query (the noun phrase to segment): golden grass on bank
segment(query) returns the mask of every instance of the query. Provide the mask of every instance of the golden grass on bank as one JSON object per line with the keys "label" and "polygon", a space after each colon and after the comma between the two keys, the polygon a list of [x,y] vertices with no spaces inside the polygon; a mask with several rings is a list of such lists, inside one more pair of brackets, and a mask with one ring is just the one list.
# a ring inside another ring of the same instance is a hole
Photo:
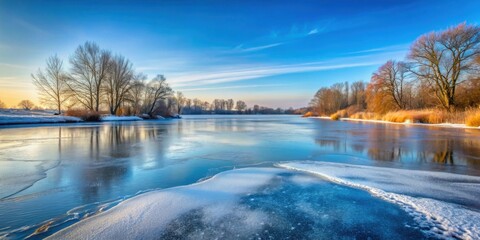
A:
{"label": "golden grass on bank", "polygon": [[401,123],[409,122],[412,123],[421,123],[436,124],[448,122],[447,120],[450,118],[447,112],[435,109],[425,109],[423,110],[405,110],[401,111],[389,112],[383,117],[383,120],[392,122]]}
{"label": "golden grass on bank", "polygon": [[317,116],[317,115],[310,111],[306,112],[302,117],[312,117]]}
{"label": "golden grass on bank", "polygon": [[333,114],[330,116],[331,119],[336,121],[340,119],[340,115],[338,112]]}
{"label": "golden grass on bank", "polygon": [[480,127],[480,109],[473,109],[465,112],[466,117],[465,118],[465,123],[467,126],[474,127]]}
{"label": "golden grass on bank", "polygon": [[358,106],[351,106],[345,109],[339,110],[335,113],[329,116],[333,120],[338,120],[341,118],[350,118],[361,110],[362,109]]}
{"label": "golden grass on bank", "polygon": [[383,117],[379,114],[377,114],[370,112],[358,112],[354,114],[349,117],[353,119],[366,120],[381,120],[382,118]]}

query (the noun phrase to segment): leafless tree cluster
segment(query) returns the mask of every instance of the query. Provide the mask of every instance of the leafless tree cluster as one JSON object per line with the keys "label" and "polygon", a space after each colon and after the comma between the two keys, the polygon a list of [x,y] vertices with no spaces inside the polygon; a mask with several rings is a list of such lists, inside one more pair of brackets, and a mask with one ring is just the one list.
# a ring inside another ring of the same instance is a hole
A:
{"label": "leafless tree cluster", "polygon": [[[476,107],[480,105],[480,27],[463,23],[443,31],[428,33],[418,38],[412,45],[406,61],[398,61],[390,60],[381,66],[373,73],[369,83],[357,82],[353,83],[349,90],[347,84],[340,85],[336,84],[329,88],[321,88],[315,95],[311,102],[311,107],[320,115],[332,113],[350,106],[355,105],[362,109],[367,109],[372,112],[383,113],[394,110],[440,107],[448,111],[471,107]],[[345,98],[349,100],[345,104]]]}
{"label": "leafless tree cluster", "polygon": [[23,100],[17,105],[21,108],[25,110],[31,110],[35,107],[34,103],[29,100]]}
{"label": "leafless tree cluster", "polygon": [[351,87],[347,82],[343,83],[337,83],[329,87],[324,87],[318,90],[311,101],[310,105],[318,115],[329,115],[341,109],[346,108],[350,106],[354,106],[363,107],[365,104],[365,83],[361,81],[358,81],[351,84]]}
{"label": "leafless tree cluster", "polygon": [[103,109],[107,108],[110,114],[125,114],[125,110],[130,114],[146,114],[153,116],[164,106],[167,99],[172,96],[173,92],[163,75],[158,75],[149,82],[143,73],[136,73],[131,62],[120,54],[113,54],[107,50],[103,50],[96,44],[92,42],[87,42],[78,47],[69,59],[70,67],[69,71],[64,69],[62,60],[56,55],[47,59],[45,70],[38,70],[37,74],[32,74],[32,79],[40,94],[42,103],[55,107],[59,113],[65,108],[70,108],[74,106],[79,106],[90,111],[98,112]]}
{"label": "leafless tree cluster", "polygon": [[0,99],[0,109],[5,109],[6,108],[6,104],[2,101]]}

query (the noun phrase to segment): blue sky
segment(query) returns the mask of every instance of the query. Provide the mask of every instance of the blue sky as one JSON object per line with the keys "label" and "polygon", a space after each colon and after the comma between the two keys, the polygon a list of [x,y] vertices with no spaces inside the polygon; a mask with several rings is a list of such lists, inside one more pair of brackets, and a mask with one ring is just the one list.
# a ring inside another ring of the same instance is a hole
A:
{"label": "blue sky", "polygon": [[480,1],[450,1],[444,0],[406,1],[348,1],[344,0],[320,1],[108,1],[26,1],[0,0],[0,99],[10,106],[16,104],[19,100],[28,98],[36,100],[36,92],[29,75],[44,65],[45,59],[54,54],[63,58],[67,69],[69,58],[77,46],[87,41],[94,41],[102,47],[124,55],[132,61],[136,69],[153,77],[157,74],[164,74],[174,90],[182,91],[188,98],[200,98],[210,101],[216,98],[244,99],[250,106],[257,104],[275,107],[305,107],[318,88],[342,81],[369,80],[372,72],[381,64],[390,59],[403,59],[411,43],[421,34],[435,30],[441,30],[465,21],[472,24],[480,23]]}

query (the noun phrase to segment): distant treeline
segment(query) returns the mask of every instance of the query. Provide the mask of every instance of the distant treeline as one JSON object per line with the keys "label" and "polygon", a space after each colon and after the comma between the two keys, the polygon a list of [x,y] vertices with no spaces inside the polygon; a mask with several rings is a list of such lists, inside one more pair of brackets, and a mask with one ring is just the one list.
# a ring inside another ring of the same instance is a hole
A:
{"label": "distant treeline", "polygon": [[[70,69],[64,69],[63,60],[55,55],[47,59],[45,68],[37,71],[32,77],[34,83],[41,97],[41,103],[57,110],[59,115],[65,109],[67,114],[78,115],[85,118],[98,118],[100,113],[109,113],[113,115],[136,115],[154,118],[158,115],[165,116],[172,116],[180,114],[291,114],[296,112],[292,109],[284,110],[279,108],[275,109],[254,105],[253,108],[248,108],[244,101],[239,101],[216,99],[211,103],[195,99],[188,99],[180,92],[174,92],[166,82],[166,78],[160,74],[149,80],[145,74],[135,71],[131,62],[121,54],[114,54],[108,50],[101,49],[96,43],[87,42],[78,47],[69,59]],[[33,102],[24,99],[18,106],[27,110],[34,108]],[[1,101],[0,107],[5,107]]]}
{"label": "distant treeline", "polygon": [[249,108],[244,101],[239,100],[235,102],[233,99],[216,99],[211,103],[197,99],[184,99],[180,101],[181,105],[179,114],[245,114],[299,114],[303,113],[299,110],[295,110],[292,108],[285,110],[281,108],[275,108],[277,109],[256,105]]}
{"label": "distant treeline", "polygon": [[310,110],[317,115],[331,115],[342,109],[348,110],[349,115],[361,111],[379,114],[384,114],[392,111],[433,108],[443,109],[449,112],[460,111],[479,107],[480,103],[480,28],[475,25],[468,25],[464,23],[440,32],[433,32],[420,36],[411,46],[410,51],[405,61],[390,60],[378,68],[373,74],[369,82],[358,81],[350,84],[347,82],[335,84],[329,87],[323,87],[317,91],[310,103]]}

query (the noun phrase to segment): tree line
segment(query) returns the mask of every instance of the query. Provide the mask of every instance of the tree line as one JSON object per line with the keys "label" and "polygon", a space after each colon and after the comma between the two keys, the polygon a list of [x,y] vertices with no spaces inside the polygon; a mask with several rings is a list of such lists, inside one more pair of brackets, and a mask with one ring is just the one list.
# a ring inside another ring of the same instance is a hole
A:
{"label": "tree line", "polygon": [[168,85],[164,76],[160,74],[149,80],[143,73],[137,73],[130,61],[120,54],[114,54],[108,50],[101,49],[96,43],[87,42],[78,47],[69,59],[70,67],[68,71],[64,69],[63,61],[56,55],[47,59],[45,69],[40,69],[32,76],[33,82],[39,91],[41,103],[56,109],[60,115],[62,109],[81,108],[98,113],[102,106],[106,106],[110,114],[114,115],[123,112],[130,114],[138,114],[143,113],[154,116],[164,108],[163,100],[173,95],[173,91]]}
{"label": "tree line", "polygon": [[[45,69],[39,69],[36,73],[31,75],[33,82],[39,92],[41,104],[55,108],[59,115],[63,109],[83,109],[97,113],[106,109],[113,115],[147,115],[153,118],[158,115],[171,116],[178,114],[273,114],[294,113],[293,109],[285,110],[279,108],[275,109],[256,105],[249,109],[245,102],[240,100],[236,102],[232,99],[215,99],[211,103],[197,99],[188,99],[180,92],[174,92],[166,82],[165,76],[160,74],[149,80],[145,74],[135,71],[131,62],[121,54],[114,54],[110,51],[102,49],[94,42],[86,42],[82,45],[78,46],[73,54],[69,59],[70,69],[65,69],[63,60],[56,55],[47,58]],[[32,101],[24,100],[18,105],[24,109],[31,109],[33,105]]]}
{"label": "tree line", "polygon": [[420,36],[411,46],[405,61],[389,60],[378,68],[373,74],[369,82],[358,81],[351,84],[347,82],[335,84],[329,87],[322,87],[316,93],[310,103],[310,107],[317,115],[329,115],[346,108],[354,111],[366,111],[382,114],[392,111],[401,110],[431,108],[440,108],[450,112],[480,106],[480,27],[463,23],[439,32],[433,32]]}
{"label": "tree line", "polygon": [[232,99],[214,99],[211,103],[196,98],[194,99],[184,99],[182,106],[182,114],[297,114],[293,108],[285,110],[281,108],[271,108],[258,105],[253,105],[255,106],[249,108],[245,102],[241,100],[235,101]]}

